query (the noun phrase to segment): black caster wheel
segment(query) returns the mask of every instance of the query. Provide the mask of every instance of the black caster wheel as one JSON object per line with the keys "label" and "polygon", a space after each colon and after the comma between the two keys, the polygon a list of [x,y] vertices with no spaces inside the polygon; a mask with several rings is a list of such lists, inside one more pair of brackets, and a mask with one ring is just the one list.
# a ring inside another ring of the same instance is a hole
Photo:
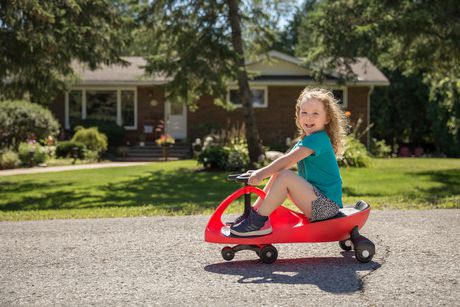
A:
{"label": "black caster wheel", "polygon": [[367,263],[371,261],[375,253],[375,248],[373,245],[367,244],[358,244],[356,247],[355,252],[355,256],[358,261],[362,263]]}
{"label": "black caster wheel", "polygon": [[339,245],[342,250],[347,251],[351,251],[352,249],[352,241],[350,239],[346,239],[348,240],[339,241]]}
{"label": "black caster wheel", "polygon": [[276,261],[278,256],[278,254],[277,250],[274,246],[270,245],[265,245],[267,246],[262,247],[259,252],[259,256],[263,263],[270,264]]}
{"label": "black caster wheel", "polygon": [[226,246],[221,251],[222,256],[224,260],[229,261],[230,261],[234,258],[235,254],[235,252],[232,247]]}

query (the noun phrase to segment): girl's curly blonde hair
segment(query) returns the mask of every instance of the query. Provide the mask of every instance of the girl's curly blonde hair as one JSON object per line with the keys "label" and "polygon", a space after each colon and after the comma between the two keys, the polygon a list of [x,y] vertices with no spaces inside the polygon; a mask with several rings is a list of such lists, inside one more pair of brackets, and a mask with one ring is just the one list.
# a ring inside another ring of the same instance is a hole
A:
{"label": "girl's curly blonde hair", "polygon": [[297,100],[295,117],[296,119],[296,124],[299,134],[299,139],[302,139],[306,135],[299,123],[300,109],[300,105],[310,99],[316,99],[321,102],[322,102],[325,109],[327,118],[330,122],[325,125],[325,129],[330,139],[335,154],[338,159],[342,156],[344,147],[344,138],[346,134],[347,119],[337,101],[334,97],[331,91],[325,89],[315,88],[305,88],[301,93]]}

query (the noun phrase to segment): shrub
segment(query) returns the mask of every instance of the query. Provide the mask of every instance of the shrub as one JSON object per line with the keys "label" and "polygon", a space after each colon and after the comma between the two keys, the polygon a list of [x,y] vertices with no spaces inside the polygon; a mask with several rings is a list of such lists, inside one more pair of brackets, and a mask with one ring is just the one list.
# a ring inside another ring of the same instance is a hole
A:
{"label": "shrub", "polygon": [[38,139],[43,139],[51,135],[56,136],[59,131],[59,124],[50,111],[40,105],[21,100],[9,101],[0,101],[0,139],[4,147],[8,147],[12,146],[16,149],[20,142],[25,141],[27,137],[33,134]]}
{"label": "shrub", "polygon": [[118,126],[114,121],[96,120],[87,119],[85,120],[81,120],[74,123],[72,127],[74,132],[77,132],[75,128],[79,126],[86,128],[94,127],[98,127],[99,132],[104,133],[107,137],[108,142],[110,146],[115,146],[123,144],[125,133],[124,127]]}
{"label": "shrub", "polygon": [[100,156],[99,152],[95,151],[88,150],[86,151],[85,152],[85,159],[89,161],[96,161],[98,160]]}
{"label": "shrub", "polygon": [[391,156],[392,150],[391,146],[386,144],[384,140],[377,141],[375,138],[373,138],[370,145],[370,153],[374,156],[378,158],[388,157]]}
{"label": "shrub", "polygon": [[57,144],[55,154],[56,152],[56,157],[61,158],[74,158],[73,153],[74,155],[73,148],[75,148],[76,158],[82,160],[83,159],[85,158],[85,153],[86,149],[84,144],[80,142],[66,141],[64,141]]}
{"label": "shrub", "polygon": [[2,153],[0,153],[0,169],[9,169],[18,167],[21,163],[21,162],[17,153],[11,150],[7,150]]}
{"label": "shrub", "polygon": [[125,146],[120,146],[116,148],[116,155],[119,157],[126,157],[129,151],[129,148]]}
{"label": "shrub", "polygon": [[[203,138],[203,144],[201,153],[198,156],[198,162],[202,163],[205,168],[218,169],[231,171],[244,170],[246,169],[249,163],[249,157],[245,135],[245,129],[244,125],[240,126],[236,125],[237,126],[231,126],[224,130],[221,130],[218,134],[212,133]],[[197,145],[201,146],[201,140]]]}
{"label": "shrub", "polygon": [[346,138],[345,149],[343,156],[338,162],[340,166],[355,167],[365,167],[370,166],[371,162],[371,158],[368,154],[366,147],[360,142],[352,135],[348,135]]}
{"label": "shrub", "polygon": [[217,145],[213,145],[207,147],[202,151],[198,157],[198,161],[203,164],[204,168],[215,169],[219,169],[226,170],[226,163],[228,158],[229,152],[222,146]]}
{"label": "shrub", "polygon": [[249,163],[249,155],[246,144],[242,143],[243,144],[230,144],[229,146],[225,147],[228,152],[228,157],[226,162],[225,169],[229,171],[241,171],[246,170]]}
{"label": "shrub", "polygon": [[72,138],[72,141],[77,142],[83,143],[89,151],[94,151],[100,154],[107,150],[108,144],[106,135],[98,131],[99,128],[93,127],[91,128],[82,128],[76,131],[76,132]]}
{"label": "shrub", "polygon": [[[24,165],[32,165],[41,164],[45,162],[46,162],[47,156],[47,155],[45,151],[41,145],[37,143],[27,143],[23,142],[19,144],[18,154],[21,161]],[[31,160],[31,153],[33,153],[32,158]]]}

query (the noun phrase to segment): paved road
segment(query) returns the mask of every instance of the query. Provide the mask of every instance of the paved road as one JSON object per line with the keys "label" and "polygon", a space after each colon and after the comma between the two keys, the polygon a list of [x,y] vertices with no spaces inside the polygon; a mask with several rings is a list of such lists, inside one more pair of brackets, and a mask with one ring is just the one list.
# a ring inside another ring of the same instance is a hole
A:
{"label": "paved road", "polygon": [[44,221],[32,222],[0,222],[0,306],[37,305],[41,306],[58,305],[99,305],[122,306],[128,305],[209,306],[250,305],[307,306],[311,305],[408,306],[460,306],[460,227],[459,222],[460,210],[436,210],[432,211],[373,211],[362,233],[376,242],[377,253],[372,262],[365,264],[358,263],[350,252],[342,252],[336,243],[277,245],[280,259],[273,265],[261,264],[253,252],[246,251],[238,253],[232,262],[225,262],[219,254],[222,246],[203,242],[203,230],[208,219],[206,216]]}

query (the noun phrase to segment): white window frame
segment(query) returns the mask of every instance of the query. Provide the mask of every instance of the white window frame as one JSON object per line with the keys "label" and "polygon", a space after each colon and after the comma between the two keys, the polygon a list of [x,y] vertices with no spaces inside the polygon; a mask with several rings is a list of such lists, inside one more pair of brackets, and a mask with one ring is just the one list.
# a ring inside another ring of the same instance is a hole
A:
{"label": "white window frame", "polygon": [[[250,85],[250,90],[263,90],[264,92],[264,104],[262,105],[253,105],[254,108],[267,108],[268,106],[268,86],[255,85],[253,86]],[[230,91],[232,90],[236,90],[240,89],[236,86],[230,86],[228,87],[227,88],[227,102],[231,104],[237,108],[241,108],[242,106],[242,104],[235,104],[230,101]]]}
{"label": "white window frame", "polygon": [[[86,91],[116,91],[117,98],[116,109],[116,124],[120,126],[122,121],[121,98],[121,91],[134,91],[134,126],[123,126],[127,130],[137,130],[138,124],[137,117],[138,119],[138,98],[137,87],[73,87],[70,91],[74,90],[77,91],[82,91],[82,120],[86,119],[87,115],[87,110],[86,106],[87,102],[87,98]],[[70,129],[69,112],[69,92],[66,92],[65,97],[65,129]]]}

